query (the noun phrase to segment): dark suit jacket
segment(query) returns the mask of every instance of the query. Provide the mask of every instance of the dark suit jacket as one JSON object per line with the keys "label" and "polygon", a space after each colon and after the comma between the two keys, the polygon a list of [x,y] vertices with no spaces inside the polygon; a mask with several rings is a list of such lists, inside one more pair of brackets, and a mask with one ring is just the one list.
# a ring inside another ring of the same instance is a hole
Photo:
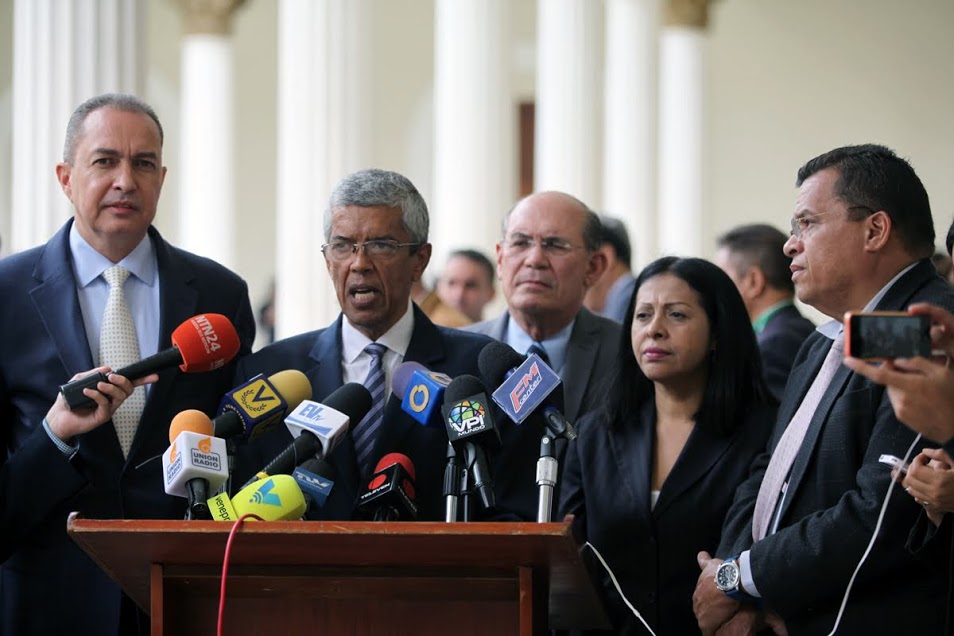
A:
{"label": "dark suit jacket", "polygon": [[[82,321],[69,250],[69,221],[47,244],[0,260],[0,351],[0,419],[4,450],[0,470],[0,511],[2,575],[0,586],[0,634],[117,634],[121,596],[118,586],[65,534],[66,518],[71,510],[93,518],[182,518],[186,500],[165,495],[159,457],[167,448],[170,419],[181,410],[195,408],[214,414],[222,394],[230,388],[235,363],[211,373],[187,375],[173,369],[162,372],[158,383],[152,386],[128,459],[124,460],[114,429],[109,423],[77,438],[79,453],[69,462],[56,448],[40,425],[60,386],[76,373],[95,366]],[[161,313],[159,350],[170,347],[172,331],[183,321],[201,312],[221,313],[232,320],[242,340],[242,352],[249,352],[254,335],[254,322],[244,281],[216,263],[170,246],[150,227],[158,263]]]}
{"label": "dark suit jacket", "polygon": [[[777,532],[754,544],[751,536],[753,507],[770,455],[766,452],[753,463],[753,475],[740,487],[725,524],[718,555],[721,559],[751,548],[752,577],[766,603],[785,619],[790,634],[826,634],[830,631],[849,580],[870,538],[890,481],[890,471],[877,460],[883,452],[903,457],[916,436],[895,417],[885,389],[841,366],[820,401],[792,470]],[[903,547],[920,509],[902,489],[895,487],[879,537],[856,580],[839,631],[846,634],[903,633],[940,633],[947,581],[943,566],[916,561]],[[924,259],[894,284],[878,305],[879,310],[900,310],[915,302],[929,302],[954,310],[954,292],[936,274],[929,260]],[[809,337],[796,360],[769,446],[774,448],[810,386],[832,342],[818,332]]]}
{"label": "dark suit jacket", "polygon": [[[651,509],[652,463],[656,419],[654,401],[646,402],[636,416],[612,426],[602,415],[586,418],[579,427],[579,437],[568,446],[560,510],[561,516],[574,513],[579,531],[598,549],[614,572],[625,594],[657,634],[698,634],[691,600],[699,574],[696,558],[697,551],[717,548],[724,515],[731,505],[735,487],[746,478],[752,459],[764,450],[776,410],[768,405],[752,405],[736,431],[727,437],[695,428],[662,487],[656,506]],[[625,605],[604,570],[594,558],[590,564],[616,634],[645,634],[645,629]]]}
{"label": "dark suit jacket", "polygon": [[[382,427],[376,439],[372,464],[387,453],[398,452],[409,456],[416,470],[416,489],[420,520],[444,521],[445,516],[442,489],[448,439],[444,428],[425,428],[401,410],[401,400],[393,394],[385,408]],[[236,383],[260,373],[270,374],[287,369],[298,369],[311,380],[313,400],[319,402],[343,384],[341,365],[341,315],[336,322],[328,328],[299,335],[277,342],[242,360],[238,366]],[[479,352],[491,339],[435,325],[414,305],[414,330],[404,360],[417,362],[434,371],[442,372],[453,378],[462,374],[478,375],[477,360]],[[337,471],[334,486],[325,504],[316,512],[319,519],[349,520],[353,518],[355,502],[365,484],[360,482],[353,444],[348,434],[327,458]],[[238,486],[291,443],[292,438],[284,426],[279,426],[257,438],[242,450],[237,468]]]}
{"label": "dark suit jacket", "polygon": [[773,395],[780,401],[784,396],[784,391],[795,357],[804,341],[815,329],[815,325],[800,314],[794,304],[782,308],[772,315],[761,332],[757,336],[765,379]]}
{"label": "dark suit jacket", "polygon": [[[581,308],[577,315],[571,334],[564,366],[561,374],[564,414],[571,423],[604,406],[605,397],[616,371],[616,352],[621,342],[621,328],[620,324]],[[500,426],[503,443],[499,453],[494,457],[496,474],[508,476],[506,483],[498,479],[495,488],[500,505],[520,520],[533,521],[537,519],[538,490],[536,484],[536,464],[545,427],[541,417],[534,414],[517,427],[502,414],[499,418],[504,421]],[[503,341],[510,316],[508,311],[495,319],[470,326],[467,330],[486,334],[497,340]],[[562,472],[566,443],[561,438],[555,445],[555,454]],[[554,489],[554,512],[559,500],[561,477]]]}

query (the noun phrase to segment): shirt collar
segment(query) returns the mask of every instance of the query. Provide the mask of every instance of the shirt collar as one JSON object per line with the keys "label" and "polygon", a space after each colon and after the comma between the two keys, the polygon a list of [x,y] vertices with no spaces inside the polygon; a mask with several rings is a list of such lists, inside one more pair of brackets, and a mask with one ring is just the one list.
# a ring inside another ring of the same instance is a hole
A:
{"label": "shirt collar", "polygon": [[[390,350],[396,352],[403,360],[414,331],[414,313],[409,299],[406,311],[400,319],[386,332],[375,341],[384,345]],[[364,350],[366,346],[372,342],[368,337],[351,324],[345,315],[342,321],[342,354],[345,364],[352,364]]]}
{"label": "shirt collar", "polygon": [[756,334],[760,334],[764,329],[770,319],[780,310],[794,304],[792,300],[784,300],[773,305],[761,313],[752,323],[753,329]]}
{"label": "shirt collar", "polygon": [[[885,285],[879,291],[865,306],[862,310],[864,312],[874,311],[889,289],[904,275],[918,264],[918,260],[914,262],[902,270]],[[833,319],[817,327],[817,330],[830,339],[834,340],[844,330],[844,325],[843,320]]]}
{"label": "shirt collar", "polygon": [[[79,233],[74,222],[70,230],[69,241],[74,271],[78,285],[82,288],[87,286],[102,275],[105,270],[115,264],[88,244]],[[151,287],[156,282],[157,269],[155,249],[147,233],[133,251],[116,264],[123,267],[145,284]]]}

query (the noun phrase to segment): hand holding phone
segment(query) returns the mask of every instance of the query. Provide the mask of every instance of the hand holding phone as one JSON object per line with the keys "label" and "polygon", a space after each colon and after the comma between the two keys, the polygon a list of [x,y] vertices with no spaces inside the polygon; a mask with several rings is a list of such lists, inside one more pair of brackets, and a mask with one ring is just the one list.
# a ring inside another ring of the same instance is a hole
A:
{"label": "hand holding phone", "polygon": [[886,312],[849,312],[845,314],[845,355],[863,359],[888,360],[896,358],[929,357],[932,349],[930,333],[930,317],[922,314],[914,315],[903,312]]}

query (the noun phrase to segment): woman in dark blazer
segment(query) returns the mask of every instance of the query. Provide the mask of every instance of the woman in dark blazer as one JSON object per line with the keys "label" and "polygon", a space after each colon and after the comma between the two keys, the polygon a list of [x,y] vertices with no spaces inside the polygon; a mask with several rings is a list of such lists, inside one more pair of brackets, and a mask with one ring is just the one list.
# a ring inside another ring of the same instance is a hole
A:
{"label": "woman in dark blazer", "polygon": [[[577,531],[599,551],[615,574],[624,594],[658,635],[698,633],[691,599],[699,573],[695,554],[718,547],[722,522],[737,487],[747,475],[751,459],[764,450],[775,416],[775,404],[763,380],[758,347],[743,302],[731,280],[716,266],[702,259],[666,257],[652,263],[640,273],[624,325],[618,360],[618,374],[606,408],[580,421],[579,436],[568,448],[562,485],[561,514],[575,514]],[[595,557],[590,563],[615,634],[648,633],[626,605]]]}

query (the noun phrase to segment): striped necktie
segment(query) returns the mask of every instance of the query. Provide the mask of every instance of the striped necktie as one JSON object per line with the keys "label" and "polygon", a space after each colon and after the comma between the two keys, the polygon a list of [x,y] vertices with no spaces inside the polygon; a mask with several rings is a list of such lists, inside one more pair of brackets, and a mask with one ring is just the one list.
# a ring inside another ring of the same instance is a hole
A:
{"label": "striped necktie", "polygon": [[[131,364],[141,359],[135,324],[125,299],[123,287],[131,272],[120,266],[113,266],[103,271],[103,276],[109,285],[109,293],[101,325],[100,340],[100,364],[109,366],[115,370]],[[124,457],[128,454],[146,402],[145,387],[138,387],[133,392],[114,413],[112,419]]]}
{"label": "striped necktie", "polygon": [[359,469],[362,476],[370,475],[372,454],[377,434],[383,419],[383,411],[385,403],[385,375],[382,362],[388,347],[378,343],[370,343],[364,350],[371,358],[370,368],[364,384],[372,396],[372,407],[365,417],[353,429],[352,436]]}

